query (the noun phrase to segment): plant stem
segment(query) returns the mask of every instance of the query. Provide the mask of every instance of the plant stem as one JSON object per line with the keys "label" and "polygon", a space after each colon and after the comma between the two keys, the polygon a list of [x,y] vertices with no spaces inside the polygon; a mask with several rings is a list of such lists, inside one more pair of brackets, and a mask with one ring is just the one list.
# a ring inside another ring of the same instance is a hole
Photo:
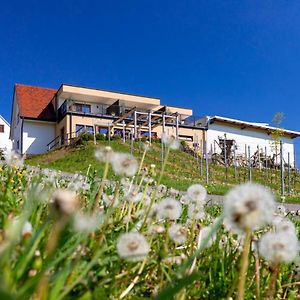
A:
{"label": "plant stem", "polygon": [[271,269],[271,273],[272,272],[270,281],[266,297],[266,299],[272,299],[274,298],[274,294],[276,290],[276,283],[279,272],[280,267],[279,264],[274,264]]}
{"label": "plant stem", "polygon": [[100,184],[99,189],[96,195],[94,204],[93,211],[95,212],[97,208],[103,193],[104,188],[105,184],[105,182],[107,178],[109,168],[109,164],[108,160],[105,164],[105,166],[103,176]]}
{"label": "plant stem", "polygon": [[245,232],[246,236],[245,237],[243,250],[241,260],[240,271],[240,275],[238,285],[237,296],[237,300],[240,300],[244,299],[245,288],[245,284],[248,267],[249,262],[248,255],[249,257],[250,248],[251,236],[251,232],[249,228],[246,228]]}

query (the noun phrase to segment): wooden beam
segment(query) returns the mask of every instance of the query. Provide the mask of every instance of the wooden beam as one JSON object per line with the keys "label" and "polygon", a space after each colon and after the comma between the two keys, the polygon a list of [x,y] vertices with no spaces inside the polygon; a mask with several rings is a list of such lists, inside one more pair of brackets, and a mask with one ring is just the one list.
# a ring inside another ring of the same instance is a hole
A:
{"label": "wooden beam", "polygon": [[126,113],[123,114],[119,119],[115,120],[112,124],[114,125],[121,122],[125,119],[133,112],[136,110],[136,107],[133,107],[131,110]]}

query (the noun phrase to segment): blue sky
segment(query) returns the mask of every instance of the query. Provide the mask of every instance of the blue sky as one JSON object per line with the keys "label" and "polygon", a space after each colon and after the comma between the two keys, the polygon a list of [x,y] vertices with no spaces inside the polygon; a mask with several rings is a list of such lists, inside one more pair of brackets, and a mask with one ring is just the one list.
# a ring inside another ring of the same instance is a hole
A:
{"label": "blue sky", "polygon": [[300,125],[298,121],[300,97],[300,1],[293,0],[205,1],[145,1],[141,0],[115,1],[54,1],[28,1],[2,1],[0,5],[0,114],[10,121],[11,103],[14,83],[20,83],[58,88],[61,83],[66,83],[159,97],[163,103],[189,107],[193,107],[195,115],[220,115],[252,121],[271,122],[273,115],[280,110],[286,115],[282,126],[300,131]]}

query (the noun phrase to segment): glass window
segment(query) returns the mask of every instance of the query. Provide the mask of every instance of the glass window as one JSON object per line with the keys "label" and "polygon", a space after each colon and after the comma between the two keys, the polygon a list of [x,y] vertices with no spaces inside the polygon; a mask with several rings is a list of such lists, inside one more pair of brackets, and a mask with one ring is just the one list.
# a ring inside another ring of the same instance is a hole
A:
{"label": "glass window", "polygon": [[3,133],[4,131],[4,125],[0,125],[0,133]]}
{"label": "glass window", "polygon": [[93,126],[86,126],[85,129],[86,132],[93,134],[94,133],[94,129]]}
{"label": "glass window", "polygon": [[76,112],[91,113],[91,105],[76,103],[75,104],[75,110]]}
{"label": "glass window", "polygon": [[82,125],[76,124],[76,136],[80,136],[78,135],[84,131],[84,125]]}

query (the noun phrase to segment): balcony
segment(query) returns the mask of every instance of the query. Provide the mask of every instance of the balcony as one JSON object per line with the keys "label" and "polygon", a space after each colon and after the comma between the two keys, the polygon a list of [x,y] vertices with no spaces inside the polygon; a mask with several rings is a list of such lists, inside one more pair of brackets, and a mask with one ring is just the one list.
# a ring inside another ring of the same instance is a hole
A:
{"label": "balcony", "polygon": [[123,122],[127,125],[134,125],[134,123],[139,126],[149,126],[150,120],[152,129],[157,126],[165,124],[167,126],[176,126],[177,123],[179,127],[199,128],[203,128],[202,124],[199,122],[200,118],[195,116],[189,116],[181,114],[177,112],[171,112],[167,110],[165,106],[161,106],[158,110],[152,110],[133,107],[128,107],[123,105],[115,104],[110,105],[98,103],[81,102],[79,103],[69,99],[64,101],[62,105],[59,108],[57,113],[58,121],[62,120],[67,113],[82,115],[89,117],[100,117],[112,119],[114,124]]}

